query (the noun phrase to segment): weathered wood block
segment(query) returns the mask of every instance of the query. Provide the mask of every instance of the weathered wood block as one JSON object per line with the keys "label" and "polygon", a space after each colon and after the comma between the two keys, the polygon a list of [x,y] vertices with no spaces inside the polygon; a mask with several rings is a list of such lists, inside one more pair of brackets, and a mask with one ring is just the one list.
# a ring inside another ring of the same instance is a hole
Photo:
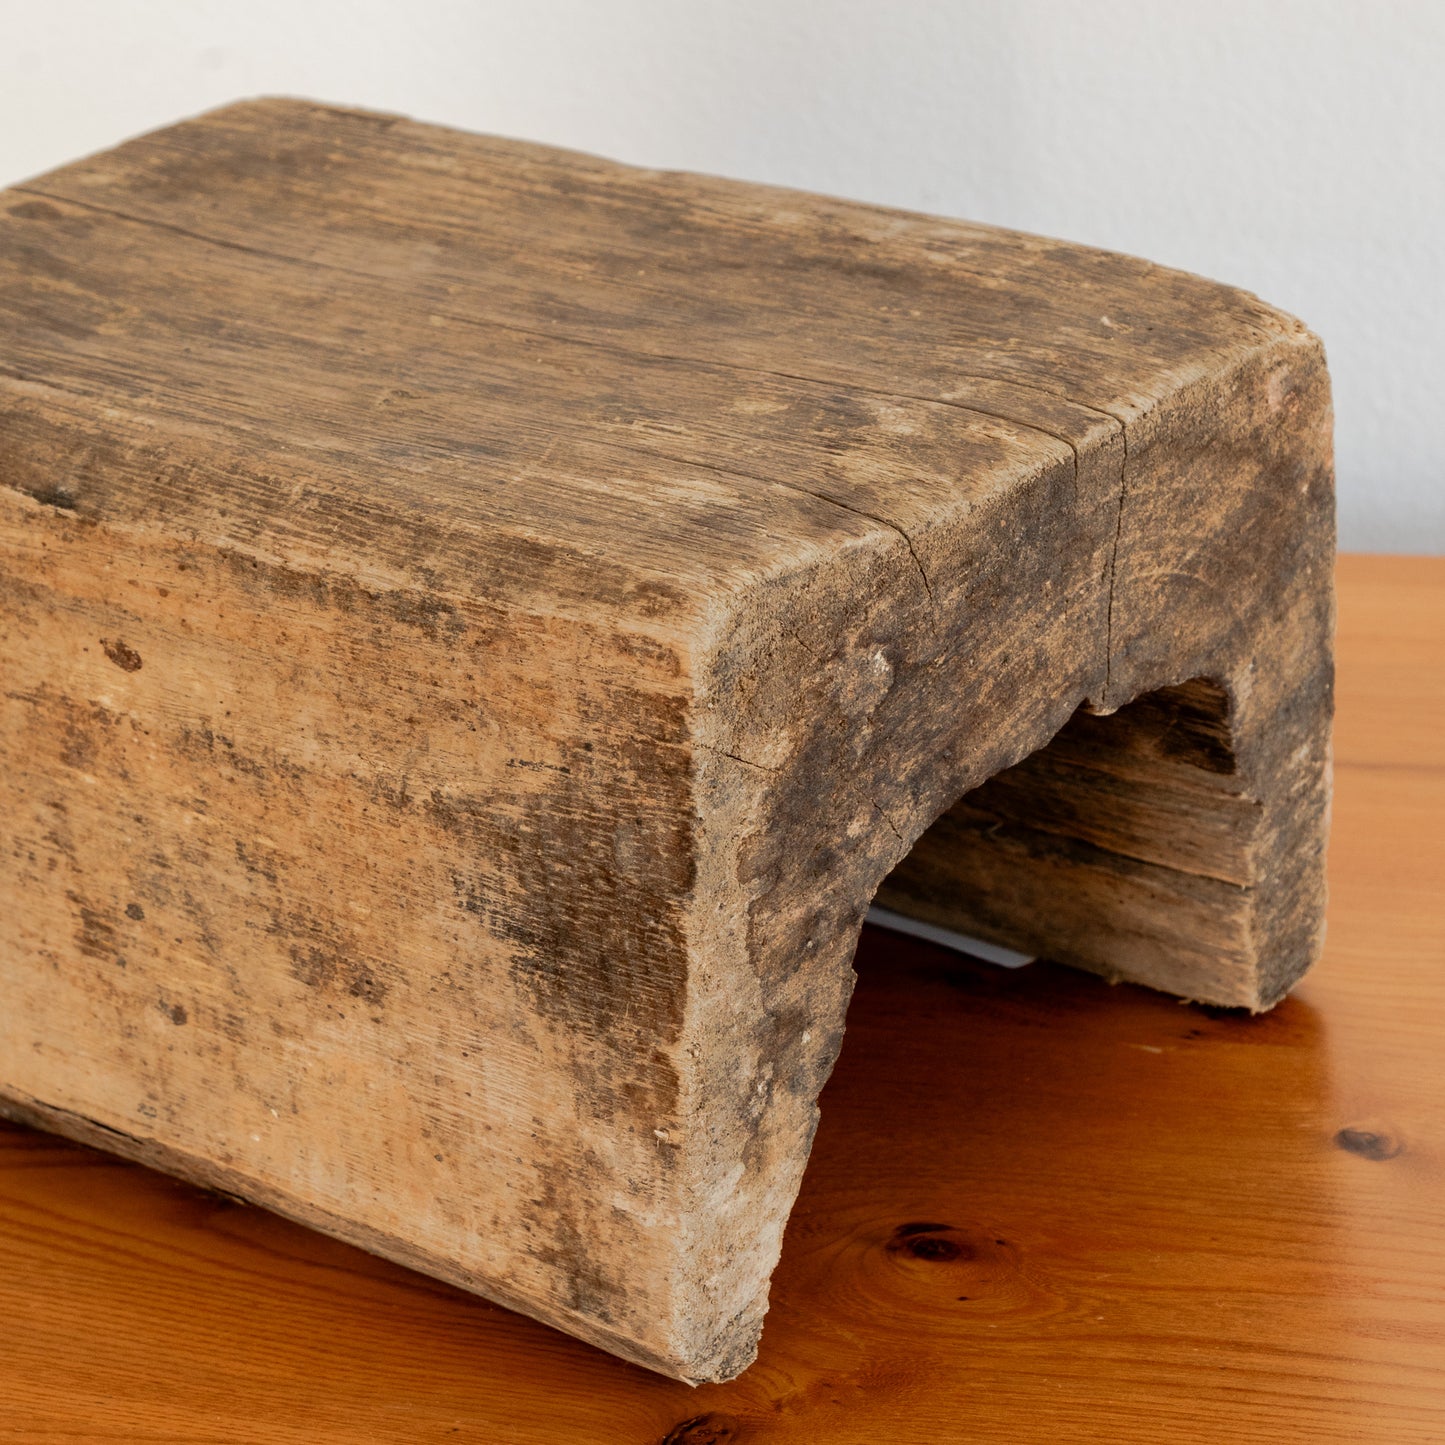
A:
{"label": "weathered wood block", "polygon": [[300,102],[247,102],[136,141],[0,195],[0,545],[3,639],[0,1087],[9,1113],[242,1195],[688,1380],[728,1378],[753,1357],[773,1268],[843,1030],[856,934],[870,900],[1098,971],[1228,1006],[1268,1008],[1318,951],[1328,787],[1332,530],[1329,392],[1319,343],[1298,324],[1239,291],[1081,246],[725,181],[670,174]]}

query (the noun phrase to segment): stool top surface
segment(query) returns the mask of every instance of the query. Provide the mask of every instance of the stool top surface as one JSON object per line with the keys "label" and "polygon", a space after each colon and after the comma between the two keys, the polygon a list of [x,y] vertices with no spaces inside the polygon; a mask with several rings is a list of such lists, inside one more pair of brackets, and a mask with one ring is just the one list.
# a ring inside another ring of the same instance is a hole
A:
{"label": "stool top surface", "polygon": [[10,483],[42,500],[124,526],[169,517],[179,532],[222,545],[558,612],[609,610],[663,631],[695,620],[712,602],[852,543],[917,541],[941,516],[990,504],[1045,468],[1074,467],[1173,389],[1303,328],[1246,293],[1113,253],[976,225],[701,176],[639,169],[570,152],[298,101],[244,101],[138,139],[0,194],[0,463]]}

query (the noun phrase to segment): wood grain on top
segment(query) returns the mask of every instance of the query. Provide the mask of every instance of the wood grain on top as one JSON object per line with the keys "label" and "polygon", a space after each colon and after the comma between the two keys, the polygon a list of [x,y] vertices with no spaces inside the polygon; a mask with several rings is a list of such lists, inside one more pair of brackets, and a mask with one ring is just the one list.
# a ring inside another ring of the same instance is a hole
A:
{"label": "wood grain on top", "polygon": [[1000,230],[690,175],[651,172],[551,149],[294,101],[239,103],[66,168],[8,192],[0,212],[0,402],[8,455],[22,463],[44,427],[63,432],[78,507],[121,520],[167,512],[215,539],[312,550],[338,537],[370,567],[395,573],[419,556],[461,590],[594,611],[602,601],[670,630],[724,596],[852,539],[907,540],[924,575],[947,559],[944,521],[1045,470],[1117,464],[1118,431],[1181,385],[1301,333],[1297,324],[1244,293],[1123,256]]}

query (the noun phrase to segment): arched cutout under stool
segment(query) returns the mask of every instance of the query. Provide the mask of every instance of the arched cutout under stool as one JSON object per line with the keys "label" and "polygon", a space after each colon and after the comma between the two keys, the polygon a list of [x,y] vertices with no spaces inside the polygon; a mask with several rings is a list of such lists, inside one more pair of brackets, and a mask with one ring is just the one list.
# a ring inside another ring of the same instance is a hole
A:
{"label": "arched cutout under stool", "polygon": [[966,795],[935,822],[880,887],[880,904],[940,926],[1123,980],[1128,979],[1214,1004],[1260,1010],[1276,1002],[1313,957],[1316,942],[1306,923],[1269,912],[1291,900],[1274,898],[1263,914],[1250,890],[1259,885],[1255,857],[1265,819],[1263,800],[1242,781],[1234,752],[1228,693],[1204,678],[1156,691],[1104,717],[1082,707],[1056,737],[1037,752]]}

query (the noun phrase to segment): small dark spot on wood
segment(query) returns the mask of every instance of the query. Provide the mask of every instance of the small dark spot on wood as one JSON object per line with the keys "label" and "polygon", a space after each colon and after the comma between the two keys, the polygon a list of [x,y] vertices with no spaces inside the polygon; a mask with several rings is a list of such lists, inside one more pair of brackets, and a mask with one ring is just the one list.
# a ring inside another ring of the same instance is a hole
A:
{"label": "small dark spot on wood", "polygon": [[80,927],[76,937],[76,943],[81,954],[87,957],[99,959],[114,958],[115,928],[103,912],[91,907],[80,897],[72,893],[67,895],[76,906],[80,917]]}
{"label": "small dark spot on wood", "polygon": [[1395,1158],[1404,1151],[1403,1142],[1388,1133],[1360,1128],[1344,1127],[1335,1134],[1334,1141],[1337,1147],[1372,1161],[1382,1162]]}
{"label": "small dark spot on wood", "polygon": [[113,664],[128,672],[135,672],[142,668],[142,659],[136,651],[121,640],[101,638],[100,642],[106,655]]}
{"label": "small dark spot on wood", "polygon": [[62,510],[74,511],[77,506],[77,500],[71,492],[59,487],[44,487],[32,493],[34,500],[42,504]]}
{"label": "small dark spot on wood", "polygon": [[975,1250],[958,1236],[958,1231],[946,1224],[924,1223],[911,1223],[897,1227],[887,1246],[889,1254],[904,1255],[927,1263],[946,1263],[974,1257]]}
{"label": "small dark spot on wood", "polygon": [[506,766],[534,771],[549,771],[564,775],[570,775],[570,767],[535,760],[518,758],[512,758],[507,760]]}
{"label": "small dark spot on wood", "polygon": [[378,1007],[386,997],[386,986],[365,963],[344,953],[327,948],[293,945],[290,950],[292,962],[291,975],[309,988],[321,990],[335,990]]}
{"label": "small dark spot on wood", "polygon": [[277,872],[258,856],[254,857],[249,853],[243,840],[237,838],[234,842],[236,857],[248,871],[263,878],[273,885],[279,881]]}
{"label": "small dark spot on wood", "polygon": [[177,1004],[172,1005],[162,1000],[159,1005],[162,1012],[168,1016],[172,1023],[179,1026],[188,1023],[188,1013],[184,1006]]}
{"label": "small dark spot on wood", "polygon": [[901,1248],[913,1257],[926,1262],[940,1263],[954,1261],[964,1254],[963,1248],[954,1240],[941,1236],[918,1236],[902,1243]]}
{"label": "small dark spot on wood", "polygon": [[134,921],[142,921],[145,917],[145,913],[143,907],[137,902],[130,902],[125,909],[126,916]]}
{"label": "small dark spot on wood", "polygon": [[674,1426],[662,1440],[660,1445],[720,1445],[740,1438],[741,1424],[733,1417],[713,1412],[687,1419]]}
{"label": "small dark spot on wood", "polygon": [[41,200],[29,200],[10,207],[8,213],[11,217],[28,220],[43,220],[54,221],[63,219],[63,214],[56,206]]}

